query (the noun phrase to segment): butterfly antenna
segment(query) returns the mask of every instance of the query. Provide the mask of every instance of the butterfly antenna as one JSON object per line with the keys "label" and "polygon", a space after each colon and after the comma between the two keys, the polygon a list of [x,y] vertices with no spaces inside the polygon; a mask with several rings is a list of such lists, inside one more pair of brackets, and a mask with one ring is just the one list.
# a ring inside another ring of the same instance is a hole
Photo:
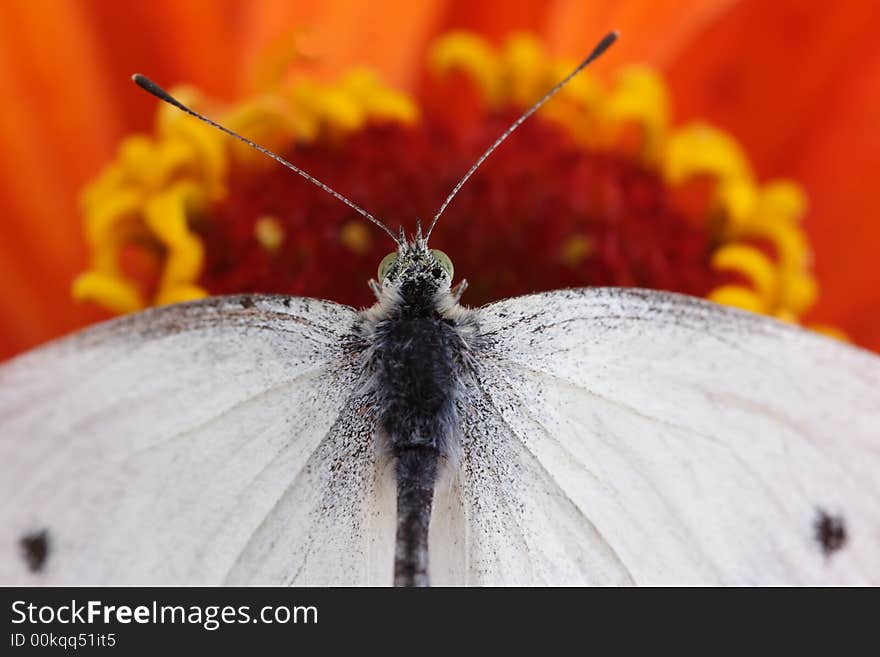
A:
{"label": "butterfly antenna", "polygon": [[618,38],[618,32],[612,31],[605,36],[595,47],[591,53],[570,73],[550,90],[539,100],[527,110],[504,132],[495,141],[478,159],[451,191],[431,221],[425,240],[428,240],[439,218],[462,187],[473,174],[494,151],[503,142],[523,123],[582,70],[606,51]]}
{"label": "butterfly antenna", "polygon": [[304,178],[343,203],[382,229],[400,246],[400,241],[387,226],[371,214],[350,200],[295,165],[269,150],[191,109],[175,98],[148,78],[140,74],[136,74],[131,77],[137,85],[149,93],[163,101],[239,140],[276,161]]}

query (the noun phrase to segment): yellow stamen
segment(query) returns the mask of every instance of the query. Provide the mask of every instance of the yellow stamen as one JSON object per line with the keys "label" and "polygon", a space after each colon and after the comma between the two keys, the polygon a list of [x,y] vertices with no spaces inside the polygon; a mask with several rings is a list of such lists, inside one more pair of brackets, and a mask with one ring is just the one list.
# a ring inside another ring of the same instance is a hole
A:
{"label": "yellow stamen", "polygon": [[814,304],[818,296],[818,286],[814,278],[808,274],[799,272],[788,272],[783,270],[780,301],[780,306],[797,316],[801,315]]}
{"label": "yellow stamen", "polygon": [[501,54],[501,64],[504,69],[507,86],[507,96],[516,106],[530,106],[548,90],[548,74],[547,57],[539,42],[529,34],[517,33],[507,39]]}
{"label": "yellow stamen", "polygon": [[208,292],[199,286],[193,285],[177,285],[162,290],[157,296],[155,301],[156,305],[166,305],[185,302],[199,299],[208,296]]}
{"label": "yellow stamen", "polygon": [[285,232],[283,227],[277,218],[272,216],[262,216],[255,221],[254,230],[254,235],[259,244],[268,252],[274,254],[278,252],[283,244],[285,237]]}
{"label": "yellow stamen", "polygon": [[754,183],[749,178],[735,177],[722,180],[718,183],[716,195],[716,202],[723,212],[727,222],[722,228],[722,232],[727,238],[743,234],[746,225],[754,220],[759,199],[759,191]]}
{"label": "yellow stamen", "polygon": [[804,233],[794,224],[786,222],[777,222],[766,221],[759,223],[752,223],[746,228],[745,235],[766,238],[773,242],[778,252],[778,258],[783,268],[790,270],[801,270],[810,265],[812,258],[811,252]]}
{"label": "yellow stamen", "polygon": [[418,118],[418,110],[414,101],[408,96],[402,93],[383,86],[374,72],[366,69],[355,69],[342,79],[340,86],[353,100],[361,105],[369,118],[378,121],[392,121],[407,124],[413,124]]}
{"label": "yellow stamen", "polygon": [[[222,196],[224,188],[222,184],[226,177],[227,163],[225,136],[217,130],[183,114],[179,120],[161,123],[160,136],[166,139],[164,145],[168,148],[182,149],[184,144],[190,147],[189,163],[192,168],[191,175],[201,181],[210,196],[217,198]],[[179,146],[177,142],[183,142]]]}
{"label": "yellow stamen", "polygon": [[125,139],[120,148],[120,163],[131,183],[148,190],[159,190],[174,177],[178,175],[191,163],[195,156],[195,150],[185,142],[180,140],[170,140],[157,143],[146,137],[137,135]]}
{"label": "yellow stamen", "polygon": [[362,222],[358,221],[349,221],[341,227],[340,236],[340,241],[348,248],[355,253],[364,254],[370,250],[372,241],[370,232]]}
{"label": "yellow stamen", "polygon": [[785,309],[780,309],[773,313],[774,317],[779,320],[787,323],[796,324],[798,319],[796,315],[790,311]]}
{"label": "yellow stamen", "polygon": [[771,218],[775,220],[782,219],[793,221],[798,221],[807,211],[807,200],[803,191],[796,183],[786,180],[776,180],[766,184],[762,191],[759,205],[756,213],[761,216]]}
{"label": "yellow stamen", "polygon": [[[136,219],[127,219],[118,223],[112,232],[92,246],[91,270],[107,275],[123,276],[120,270],[119,255],[126,244],[143,238],[144,232]],[[146,243],[150,241],[148,237],[142,241]]]}
{"label": "yellow stamen", "polygon": [[[231,129],[272,151],[281,153],[294,142],[310,143],[317,137],[319,130],[318,121],[310,114],[301,111],[293,112],[281,98],[266,96],[243,103],[224,116],[224,124]],[[236,140],[227,143],[235,160],[251,168],[275,168],[277,163],[249,146]]]}
{"label": "yellow stamen", "polygon": [[318,113],[322,115],[324,120],[331,129],[339,130],[346,134],[361,129],[366,122],[367,116],[363,107],[343,89],[337,88],[331,88],[316,92],[315,99]]}
{"label": "yellow stamen", "polygon": [[140,310],[146,305],[135,285],[115,276],[94,271],[90,271],[79,275],[75,280],[72,287],[73,298],[79,301],[89,301],[97,303],[116,313],[123,314]]}
{"label": "yellow stamen", "polygon": [[503,99],[503,80],[500,74],[501,66],[498,56],[484,40],[469,32],[451,32],[437,41],[430,53],[430,66],[437,74],[444,74],[454,71],[463,72],[475,81],[484,98],[490,106],[497,106]]}
{"label": "yellow stamen", "polygon": [[764,307],[758,295],[745,287],[732,285],[726,285],[715,289],[708,295],[708,299],[717,303],[736,307],[758,313],[764,312]]}
{"label": "yellow stamen", "polygon": [[202,204],[202,192],[197,185],[189,182],[178,184],[166,191],[155,195],[146,202],[144,213],[146,225],[166,248],[168,252],[160,282],[160,295],[166,290],[182,285],[194,283],[200,273],[204,257],[202,242],[191,231],[188,224],[187,213]]}
{"label": "yellow stamen", "polygon": [[86,204],[86,237],[91,245],[96,246],[108,239],[111,233],[121,220],[137,214],[143,201],[143,195],[138,189],[125,186],[107,192],[103,197]]}
{"label": "yellow stamen", "polygon": [[584,235],[576,235],[567,239],[564,243],[561,252],[561,257],[564,262],[572,267],[580,266],[589,256],[593,250],[593,243],[591,239]]}
{"label": "yellow stamen", "polygon": [[[540,111],[543,116],[564,126],[568,130],[575,142],[586,147],[598,147],[607,145],[603,141],[603,128],[599,123],[599,109],[604,93],[600,84],[588,71],[583,71],[569,82],[559,93],[554,102],[546,104]],[[572,71],[578,63],[566,60],[552,63],[549,68],[548,79],[555,81],[562,79]]]}
{"label": "yellow stamen", "polygon": [[624,69],[617,77],[615,84],[605,99],[602,108],[606,144],[613,146],[623,127],[633,124],[637,125],[643,130],[644,140],[642,156],[645,161],[654,163],[659,160],[668,130],[669,116],[668,100],[665,86],[659,76],[651,69],[635,66]]}
{"label": "yellow stamen", "polygon": [[703,124],[692,124],[674,131],[670,137],[662,163],[665,176],[672,184],[678,184],[700,174],[706,174],[718,179],[750,179],[752,175],[747,159],[738,144],[728,135],[719,129]]}
{"label": "yellow stamen", "polygon": [[[598,80],[588,70],[584,70],[574,78],[558,93],[558,100],[563,102],[556,102],[545,105],[543,109],[548,112],[555,106],[564,105],[565,101],[576,104],[580,109],[582,113],[597,107],[602,98],[604,93]],[[554,81],[553,84],[567,76],[578,63],[570,60],[561,60],[550,64],[548,78]]]}
{"label": "yellow stamen", "polygon": [[776,272],[772,263],[762,252],[753,247],[740,244],[729,244],[718,249],[713,255],[711,261],[712,267],[718,271],[729,271],[736,272],[748,278],[763,312],[775,307],[778,294],[778,280]]}

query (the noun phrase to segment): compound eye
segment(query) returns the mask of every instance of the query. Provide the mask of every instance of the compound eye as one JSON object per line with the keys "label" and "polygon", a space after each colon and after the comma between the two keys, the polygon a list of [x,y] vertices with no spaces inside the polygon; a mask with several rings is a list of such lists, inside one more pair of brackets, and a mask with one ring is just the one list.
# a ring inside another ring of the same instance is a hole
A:
{"label": "compound eye", "polygon": [[442,251],[435,249],[431,249],[431,252],[434,258],[448,275],[451,281],[453,277],[454,269],[451,259]]}
{"label": "compound eye", "polygon": [[397,252],[392,252],[385,256],[380,263],[377,271],[378,281],[383,282],[391,268],[395,264],[398,255]]}

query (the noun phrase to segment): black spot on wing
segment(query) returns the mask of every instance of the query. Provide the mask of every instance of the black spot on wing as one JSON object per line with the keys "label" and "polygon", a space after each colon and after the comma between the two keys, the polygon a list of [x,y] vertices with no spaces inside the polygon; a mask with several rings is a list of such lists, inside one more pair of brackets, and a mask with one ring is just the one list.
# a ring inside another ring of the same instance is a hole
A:
{"label": "black spot on wing", "polygon": [[42,571],[49,553],[49,538],[47,529],[41,531],[26,535],[20,539],[19,544],[21,548],[23,557],[30,571],[35,573]]}
{"label": "black spot on wing", "polygon": [[847,533],[844,520],[842,516],[835,516],[828,513],[824,510],[819,508],[814,523],[815,536],[825,556],[829,557],[835,552],[843,548],[847,539]]}

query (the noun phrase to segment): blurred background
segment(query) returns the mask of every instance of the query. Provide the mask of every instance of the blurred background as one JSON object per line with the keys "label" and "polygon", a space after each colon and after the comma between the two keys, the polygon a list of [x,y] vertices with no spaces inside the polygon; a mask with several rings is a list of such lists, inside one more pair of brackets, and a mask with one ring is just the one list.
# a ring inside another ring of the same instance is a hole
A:
{"label": "blurred background", "polygon": [[152,305],[235,291],[278,291],[364,304],[371,300],[365,283],[392,244],[381,233],[305,182],[179,117],[130,83],[130,74],[140,71],[216,118],[278,150],[396,228],[429,218],[456,179],[520,110],[535,100],[610,29],[620,29],[622,39],[578,82],[501,148],[444,215],[434,245],[447,251],[472,286],[469,303],[563,285],[641,285],[699,294],[816,328],[880,351],[880,227],[877,220],[880,99],[880,5],[870,1],[669,0],[497,2],[424,0],[373,3],[296,0],[154,0],[126,4],[110,0],[6,0],[0,7],[0,354],[4,358],[95,321]]}

